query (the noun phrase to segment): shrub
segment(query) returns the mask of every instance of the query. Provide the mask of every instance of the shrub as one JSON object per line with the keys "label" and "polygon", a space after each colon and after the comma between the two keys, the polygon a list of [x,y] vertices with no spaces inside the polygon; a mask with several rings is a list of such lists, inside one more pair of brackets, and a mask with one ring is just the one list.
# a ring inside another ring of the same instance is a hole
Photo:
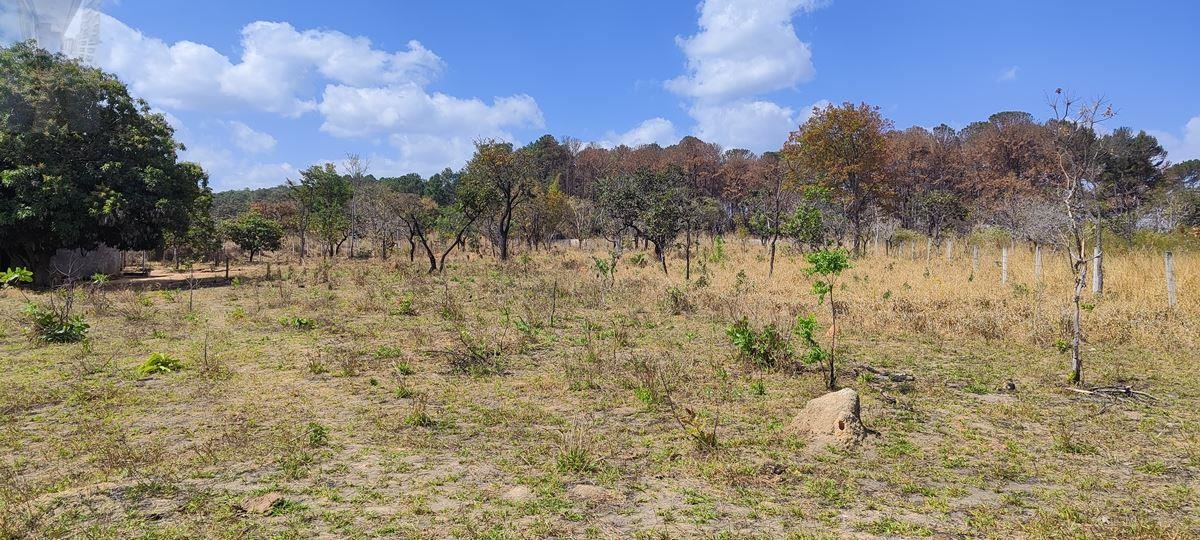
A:
{"label": "shrub", "polygon": [[666,291],[664,302],[664,306],[667,313],[671,315],[678,315],[692,310],[692,305],[685,292],[680,286],[671,286]]}
{"label": "shrub", "polygon": [[27,269],[22,267],[17,268],[9,268],[3,272],[0,272],[0,289],[15,286],[20,283],[29,283],[33,281],[33,273]]}
{"label": "shrub", "polygon": [[31,336],[36,341],[51,343],[72,343],[79,342],[85,339],[89,328],[82,315],[70,313],[70,300],[62,307],[56,309],[53,305],[48,307],[32,302],[25,304],[23,311],[31,320]]}
{"label": "shrub", "polygon": [[297,316],[292,316],[288,317],[284,317],[279,320],[280,324],[287,327],[294,328],[298,330],[311,330],[315,328],[315,321],[311,319]]}
{"label": "shrub", "polygon": [[158,352],[154,352],[141,364],[137,368],[138,373],[143,376],[148,376],[161,373],[171,373],[179,371],[183,369],[182,363],[178,360],[166,354]]}
{"label": "shrub", "polygon": [[727,329],[726,333],[732,345],[736,347],[739,360],[748,361],[760,368],[774,368],[782,366],[785,362],[791,358],[793,351],[790,343],[778,330],[773,323],[767,325],[760,330],[755,330],[751,325],[746,317],[743,317]]}

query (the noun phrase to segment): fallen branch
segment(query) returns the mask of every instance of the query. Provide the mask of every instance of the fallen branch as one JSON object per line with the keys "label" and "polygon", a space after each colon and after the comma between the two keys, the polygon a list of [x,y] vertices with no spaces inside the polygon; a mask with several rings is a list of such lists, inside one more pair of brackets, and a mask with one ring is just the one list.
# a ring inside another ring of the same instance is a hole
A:
{"label": "fallen branch", "polygon": [[854,368],[856,377],[864,371],[876,376],[884,378],[891,382],[913,382],[917,380],[912,374],[903,372],[889,372],[867,365],[859,365]]}

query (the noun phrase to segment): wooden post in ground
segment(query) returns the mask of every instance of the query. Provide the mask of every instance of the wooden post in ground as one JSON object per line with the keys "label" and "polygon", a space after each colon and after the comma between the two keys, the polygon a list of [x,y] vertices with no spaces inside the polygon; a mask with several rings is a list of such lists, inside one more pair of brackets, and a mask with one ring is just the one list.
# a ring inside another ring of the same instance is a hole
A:
{"label": "wooden post in ground", "polygon": [[225,270],[225,279],[228,280],[229,278],[229,258],[228,253],[224,254]]}
{"label": "wooden post in ground", "polygon": [[1008,247],[1001,247],[1001,283],[1007,283],[1008,279]]}
{"label": "wooden post in ground", "polygon": [[1173,257],[1173,252],[1167,250],[1164,254],[1164,259],[1166,278],[1166,283],[1168,299],[1168,307],[1175,308],[1177,301],[1176,286]]}
{"label": "wooden post in ground", "polygon": [[1040,244],[1035,244],[1034,257],[1034,274],[1036,279],[1040,281],[1042,277],[1042,250]]}
{"label": "wooden post in ground", "polygon": [[950,261],[952,258],[953,246],[954,242],[953,239],[947,239],[945,249],[945,257],[946,261]]}
{"label": "wooden post in ground", "polygon": [[972,274],[977,273],[979,264],[979,246],[972,246]]}

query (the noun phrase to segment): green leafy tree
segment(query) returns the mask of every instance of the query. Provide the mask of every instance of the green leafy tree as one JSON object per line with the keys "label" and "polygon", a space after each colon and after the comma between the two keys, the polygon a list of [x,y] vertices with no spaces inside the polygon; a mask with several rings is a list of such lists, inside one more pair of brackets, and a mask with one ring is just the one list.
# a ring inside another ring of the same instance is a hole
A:
{"label": "green leafy tree", "polygon": [[681,170],[672,167],[664,170],[654,170],[643,168],[630,175],[621,175],[601,180],[597,185],[598,205],[607,218],[612,234],[618,238],[627,230],[633,230],[638,236],[647,240],[654,246],[654,253],[665,274],[667,270],[665,255],[667,247],[685,227],[685,207],[689,203],[688,190],[682,181]]}
{"label": "green leafy tree", "polygon": [[277,222],[252,211],[222,224],[223,235],[249,254],[249,261],[253,262],[255,254],[267,250],[274,250],[279,248],[283,232],[281,225]]}
{"label": "green leafy tree", "polygon": [[130,97],[126,87],[115,76],[39,49],[27,42],[0,49],[0,159],[0,267],[19,264],[31,268],[43,285],[51,280],[49,261],[58,248],[92,248],[100,244],[122,249],[153,249],[162,245],[165,231],[188,231],[195,200],[208,192],[207,180],[199,165],[179,162],[172,129],[161,114],[152,113],[149,103]]}
{"label": "green leafy tree", "polygon": [[1157,191],[1163,188],[1165,179],[1164,168],[1167,154],[1155,137],[1142,131],[1135,134],[1130,128],[1122,127],[1103,137],[1101,144],[1106,152],[1102,158],[1102,170],[1095,183],[1096,219],[1100,224],[1106,222],[1127,240],[1131,240],[1142,208]]}
{"label": "green leafy tree", "polygon": [[495,226],[495,240],[499,250],[499,259],[508,260],[510,240],[517,209],[534,199],[536,183],[529,172],[525,159],[514,151],[511,143],[488,140],[477,143],[475,152],[458,183],[456,191],[460,197],[465,195],[492,215]]}
{"label": "green leafy tree", "polygon": [[172,251],[172,257],[177,269],[182,262],[192,263],[200,260],[217,252],[221,247],[221,239],[218,229],[218,225],[211,212],[213,197],[212,193],[207,190],[194,200],[187,229],[180,231],[169,230],[164,233],[164,240],[166,247]]}
{"label": "green leafy tree", "polygon": [[287,180],[297,204],[298,210],[297,224],[301,237],[301,259],[304,255],[307,231],[312,230],[325,244],[325,255],[331,257],[335,255],[339,246],[347,237],[350,231],[349,203],[353,195],[353,190],[348,178],[338,173],[333,163],[327,163],[322,166],[315,165],[301,172],[299,181]]}
{"label": "green leafy tree", "polygon": [[837,339],[840,329],[837,322],[838,316],[838,308],[834,299],[838,276],[845,270],[850,268],[849,258],[846,251],[838,249],[809,252],[805,257],[810,266],[803,271],[810,276],[817,276],[812,285],[812,292],[818,296],[818,304],[823,304],[828,295],[830,309],[831,323],[829,332],[830,344],[827,350],[818,346],[814,337],[816,320],[812,317],[798,319],[796,333],[810,346],[807,360],[825,360],[827,364],[827,388],[831,390],[836,389],[835,357],[837,345]]}

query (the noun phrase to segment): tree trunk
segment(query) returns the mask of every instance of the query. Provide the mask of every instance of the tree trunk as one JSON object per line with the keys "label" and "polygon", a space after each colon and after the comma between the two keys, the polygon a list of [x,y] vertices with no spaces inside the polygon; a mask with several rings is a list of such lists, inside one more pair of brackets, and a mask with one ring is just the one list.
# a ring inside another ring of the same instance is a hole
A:
{"label": "tree trunk", "polygon": [[1081,314],[1081,300],[1082,292],[1087,280],[1087,262],[1082,258],[1083,254],[1081,249],[1080,259],[1076,264],[1077,273],[1074,286],[1072,326],[1072,356],[1070,382],[1076,385],[1082,385],[1082,360],[1081,351],[1082,337]]}
{"label": "tree trunk", "polygon": [[768,274],[769,278],[773,277],[773,272],[775,264],[776,258],[776,246],[778,237],[779,235],[777,230],[771,237],[770,242],[769,276]]}
{"label": "tree trunk", "polygon": [[834,299],[834,291],[833,280],[829,279],[829,295],[831,314],[831,319],[830,338],[831,336],[830,348],[828,352],[828,369],[827,390],[836,390],[835,354],[837,345],[837,336],[838,332],[837,323],[837,314],[836,305]]}

